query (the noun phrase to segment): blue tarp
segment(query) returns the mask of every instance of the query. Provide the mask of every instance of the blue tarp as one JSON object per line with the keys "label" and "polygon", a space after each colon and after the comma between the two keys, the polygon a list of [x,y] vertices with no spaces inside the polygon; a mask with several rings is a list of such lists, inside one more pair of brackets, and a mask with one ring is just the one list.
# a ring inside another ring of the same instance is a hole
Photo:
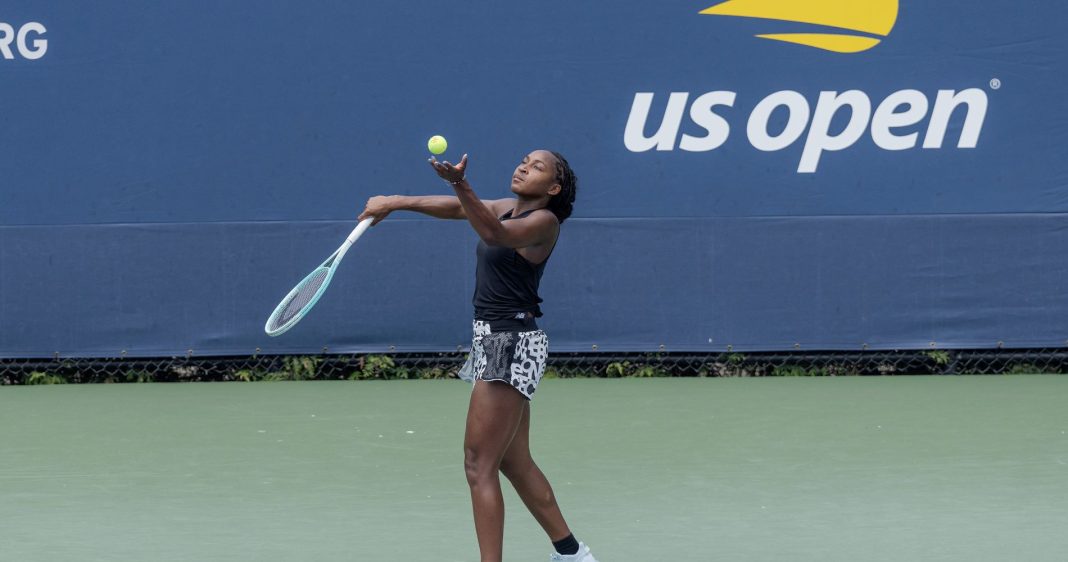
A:
{"label": "blue tarp", "polygon": [[579,198],[542,282],[551,350],[681,351],[962,347],[1050,347],[1067,341],[1068,113],[1068,38],[1059,30],[1068,8],[1052,0],[1030,3],[806,0],[785,11],[766,0],[661,3],[548,1],[544,3],[138,2],[105,1],[86,4],[10,3],[0,23],[0,357],[222,354],[453,350],[468,343],[475,235],[466,224],[397,214],[368,233],[346,258],[330,290],[312,314],[280,339],[263,335],[262,322],[288,289],[336,248],[371,194],[449,194],[426,164],[425,139],[439,133],[450,139],[449,159],[469,153],[471,182],[483,198],[504,198],[513,167],[532,148],[564,152],[580,177]]}

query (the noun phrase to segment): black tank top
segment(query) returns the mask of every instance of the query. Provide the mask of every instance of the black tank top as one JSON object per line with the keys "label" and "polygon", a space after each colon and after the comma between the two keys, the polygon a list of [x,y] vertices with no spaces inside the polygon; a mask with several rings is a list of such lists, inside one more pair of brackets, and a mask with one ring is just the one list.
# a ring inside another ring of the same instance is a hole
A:
{"label": "black tank top", "polygon": [[[530,315],[537,317],[542,316],[539,304],[543,301],[538,295],[539,284],[548,258],[536,265],[528,261],[513,248],[497,246],[490,246],[480,240],[477,247],[476,281],[473,301],[475,312],[475,319],[484,321],[517,320],[533,321]],[[524,218],[538,209],[533,209],[513,218],[511,210],[501,217],[501,221]]]}

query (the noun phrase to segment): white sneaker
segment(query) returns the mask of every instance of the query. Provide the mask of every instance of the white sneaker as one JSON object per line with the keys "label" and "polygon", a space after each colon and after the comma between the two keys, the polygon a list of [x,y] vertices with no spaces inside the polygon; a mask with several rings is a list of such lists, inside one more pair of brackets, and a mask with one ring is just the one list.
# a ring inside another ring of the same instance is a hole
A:
{"label": "white sneaker", "polygon": [[598,562],[591,553],[590,548],[580,541],[578,553],[570,555],[563,555],[555,552],[551,554],[550,562]]}

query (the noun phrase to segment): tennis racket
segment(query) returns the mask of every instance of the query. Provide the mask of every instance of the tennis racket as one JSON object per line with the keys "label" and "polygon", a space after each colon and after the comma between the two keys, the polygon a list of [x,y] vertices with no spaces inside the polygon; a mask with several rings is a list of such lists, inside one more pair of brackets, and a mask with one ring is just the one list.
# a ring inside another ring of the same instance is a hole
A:
{"label": "tennis racket", "polygon": [[265,324],[265,332],[270,336],[279,336],[294,326],[310,311],[325,292],[340,262],[349,249],[375,220],[371,217],[359,222],[340,247],[319,266],[294,287],[276,307]]}

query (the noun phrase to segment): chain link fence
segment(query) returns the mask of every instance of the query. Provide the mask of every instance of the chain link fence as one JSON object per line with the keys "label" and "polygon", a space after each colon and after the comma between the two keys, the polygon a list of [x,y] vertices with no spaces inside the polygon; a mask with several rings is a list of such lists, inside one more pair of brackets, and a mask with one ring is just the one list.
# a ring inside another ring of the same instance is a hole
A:
{"label": "chain link fence", "polygon": [[[1012,374],[1068,374],[1068,348],[1062,349],[994,350],[934,350],[841,352],[707,353],[552,353],[547,364],[546,378],[595,377],[717,377],[818,376]],[[453,378],[467,356],[462,352],[443,353],[346,355],[209,357],[119,358],[93,359],[86,358],[0,359],[0,385],[30,384],[212,381],[416,379]]]}

